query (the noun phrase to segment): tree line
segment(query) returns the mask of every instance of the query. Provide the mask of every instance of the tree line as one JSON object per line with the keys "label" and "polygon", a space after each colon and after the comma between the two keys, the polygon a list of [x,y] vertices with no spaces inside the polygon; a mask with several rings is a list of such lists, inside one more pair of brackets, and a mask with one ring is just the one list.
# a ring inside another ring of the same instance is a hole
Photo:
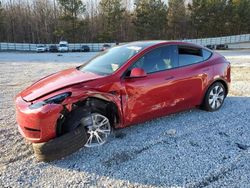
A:
{"label": "tree line", "polygon": [[34,0],[30,1],[10,0],[0,0],[0,42],[7,42],[47,43],[56,43],[60,40],[66,40],[72,43],[77,42],[122,42],[138,40],[164,39],[165,40],[192,38],[210,37],[250,33],[250,0],[168,0],[167,2],[163,0]]}

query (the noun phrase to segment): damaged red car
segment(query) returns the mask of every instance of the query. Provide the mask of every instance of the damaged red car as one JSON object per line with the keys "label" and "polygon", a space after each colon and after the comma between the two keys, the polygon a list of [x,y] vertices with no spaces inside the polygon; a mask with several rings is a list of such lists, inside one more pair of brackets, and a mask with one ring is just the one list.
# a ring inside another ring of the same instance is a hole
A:
{"label": "damaged red car", "polygon": [[221,55],[206,48],[193,44],[182,42],[154,41],[147,41],[143,42],[134,42],[114,47],[101,53],[81,66],[65,70],[48,76],[38,81],[18,94],[15,100],[17,121],[19,130],[26,139],[32,142],[35,153],[39,160],[52,160],[69,154],[84,146],[89,147],[98,146],[104,144],[110,135],[112,129],[121,128],[147,121],[155,118],[195,107],[199,107],[208,111],[215,111],[221,108],[228,93],[230,80],[230,63]]}

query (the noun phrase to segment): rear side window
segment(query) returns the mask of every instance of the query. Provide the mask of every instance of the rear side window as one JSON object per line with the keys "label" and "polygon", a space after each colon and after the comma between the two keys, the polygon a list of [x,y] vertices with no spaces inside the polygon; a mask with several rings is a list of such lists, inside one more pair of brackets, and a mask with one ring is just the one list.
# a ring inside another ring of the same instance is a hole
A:
{"label": "rear side window", "polygon": [[203,61],[203,54],[201,49],[200,48],[196,48],[187,46],[179,46],[178,48],[179,62],[179,66],[184,66],[193,64]]}
{"label": "rear side window", "polygon": [[212,53],[213,52],[207,51],[209,50],[202,49],[203,55],[203,59],[204,61],[209,59],[211,57]]}

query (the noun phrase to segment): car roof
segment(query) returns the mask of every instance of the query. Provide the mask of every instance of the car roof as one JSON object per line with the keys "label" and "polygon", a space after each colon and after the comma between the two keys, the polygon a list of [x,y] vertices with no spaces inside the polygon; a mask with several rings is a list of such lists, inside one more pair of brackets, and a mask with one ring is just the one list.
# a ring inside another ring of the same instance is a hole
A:
{"label": "car roof", "polygon": [[148,41],[139,41],[131,42],[124,45],[127,46],[136,46],[140,47],[144,49],[155,46],[165,45],[169,44],[178,45],[185,45],[192,46],[196,47],[203,48],[202,46],[192,43],[185,42],[179,41],[175,41],[159,40],[152,40]]}
{"label": "car roof", "polygon": [[146,48],[154,45],[159,44],[163,42],[168,42],[166,41],[134,41],[136,42],[131,42],[124,45],[129,46],[136,46],[144,48]]}

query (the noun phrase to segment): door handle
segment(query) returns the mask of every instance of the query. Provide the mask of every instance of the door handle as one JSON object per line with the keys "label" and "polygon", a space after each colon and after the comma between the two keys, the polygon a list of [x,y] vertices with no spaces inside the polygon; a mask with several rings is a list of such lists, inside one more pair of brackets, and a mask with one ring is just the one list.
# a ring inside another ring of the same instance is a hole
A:
{"label": "door handle", "polygon": [[205,68],[207,69],[203,69],[203,71],[209,71],[209,68]]}
{"label": "door handle", "polygon": [[170,80],[174,78],[174,76],[170,76],[166,78],[164,79],[166,80]]}
{"label": "door handle", "polygon": [[113,95],[117,95],[118,93],[119,92],[114,90],[109,92],[109,93]]}

